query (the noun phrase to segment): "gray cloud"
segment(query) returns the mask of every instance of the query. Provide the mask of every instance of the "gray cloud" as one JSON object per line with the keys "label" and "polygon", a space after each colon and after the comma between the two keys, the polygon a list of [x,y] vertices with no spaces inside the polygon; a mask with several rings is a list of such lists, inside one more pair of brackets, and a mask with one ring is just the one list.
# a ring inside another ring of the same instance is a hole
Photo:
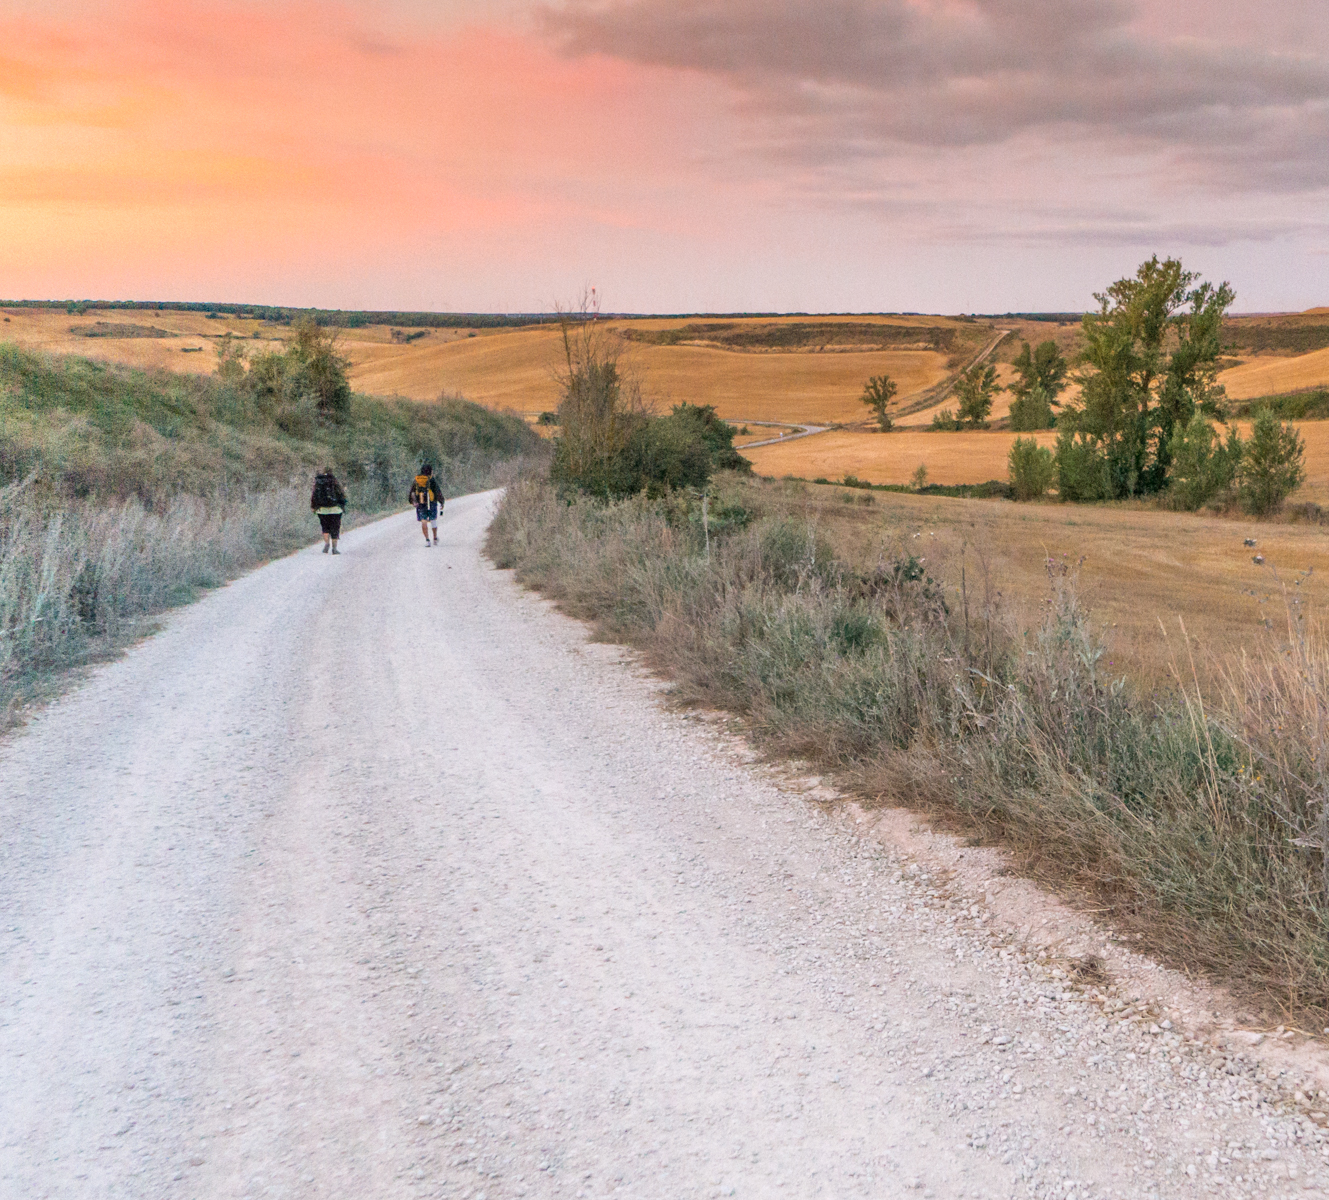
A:
{"label": "gray cloud", "polygon": [[[603,54],[638,63],[700,72],[727,80],[744,97],[745,109],[765,126],[758,136],[764,153],[812,164],[872,159],[921,148],[936,150],[989,146],[1032,135],[1054,144],[1095,147],[1107,154],[1170,151],[1177,176],[1261,190],[1292,192],[1329,185],[1329,46],[1308,46],[1297,53],[1195,38],[1146,36],[1134,24],[1135,8],[1119,0],[970,0],[966,3],[919,3],[915,0],[574,0],[543,12],[544,27],[570,55]],[[1206,30],[1223,26],[1197,5],[1196,25]]]}

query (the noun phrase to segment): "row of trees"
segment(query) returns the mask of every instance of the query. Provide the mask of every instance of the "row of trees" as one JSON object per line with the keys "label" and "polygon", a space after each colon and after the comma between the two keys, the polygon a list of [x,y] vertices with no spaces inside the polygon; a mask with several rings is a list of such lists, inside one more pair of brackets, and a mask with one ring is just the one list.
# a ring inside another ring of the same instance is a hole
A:
{"label": "row of trees", "polygon": [[[1232,428],[1223,440],[1205,414],[1197,411],[1185,427],[1175,428],[1169,447],[1171,461],[1167,496],[1176,507],[1191,511],[1213,501],[1231,500],[1253,516],[1273,513],[1304,480],[1304,442],[1293,426],[1283,424],[1273,412],[1263,408],[1256,414],[1249,439],[1245,440]],[[1063,500],[1084,501],[1108,498],[1107,459],[1063,431],[1055,452],[1039,445],[1034,438],[1016,438],[1009,455],[1009,478],[1016,500],[1027,500],[1043,496],[1055,484]]]}
{"label": "row of trees", "polygon": [[[1019,432],[1052,428],[1056,424],[1052,409],[1066,385],[1070,367],[1055,341],[1047,340],[1034,349],[1026,342],[1013,364],[1018,378],[1006,388],[1014,395],[1011,405],[1011,427]],[[944,431],[986,428],[995,396],[1004,389],[997,383],[996,368],[989,364],[977,363],[960,373],[953,388],[957,409],[944,409],[933,418],[932,429]],[[889,432],[895,426],[887,407],[899,389],[888,375],[870,377],[860,398],[872,411],[881,432]]]}
{"label": "row of trees", "polygon": [[[1040,448],[1033,439],[1018,439],[1011,453],[1011,482],[1018,496],[1041,495],[1055,484],[1063,500],[1090,501],[1165,494],[1178,506],[1191,509],[1227,496],[1253,513],[1271,512],[1304,480],[1303,443],[1296,431],[1269,412],[1258,413],[1248,442],[1231,428],[1224,439],[1214,425],[1224,420],[1224,390],[1218,382],[1222,320],[1236,297],[1230,285],[1205,282],[1176,259],[1154,257],[1095,297],[1099,308],[1082,319],[1084,346],[1075,373],[1053,340],[1032,348],[1026,342],[1014,362],[1016,378],[1012,384],[1011,427],[1018,432],[1057,428],[1056,451]],[[944,411],[933,421],[933,429],[985,428],[998,387],[994,366],[976,364],[960,374],[954,389],[958,409]],[[883,376],[870,381],[863,398],[874,407],[882,430],[891,428],[889,415],[877,398],[895,386]],[[1063,404],[1059,398],[1071,380],[1079,385],[1079,398]]]}

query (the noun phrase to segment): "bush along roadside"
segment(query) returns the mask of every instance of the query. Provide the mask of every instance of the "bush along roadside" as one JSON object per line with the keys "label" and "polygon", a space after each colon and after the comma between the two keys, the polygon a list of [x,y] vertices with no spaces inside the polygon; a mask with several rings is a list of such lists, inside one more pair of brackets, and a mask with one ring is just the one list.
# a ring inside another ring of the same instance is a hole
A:
{"label": "bush along roadside", "polygon": [[1029,871],[1094,894],[1115,925],[1176,964],[1242,983],[1289,1012],[1329,1013],[1329,819],[1325,737],[1329,729],[1329,655],[1322,635],[1295,636],[1287,646],[1229,665],[1218,696],[1198,694],[1184,658],[1171,694],[1146,696],[1104,670],[1104,651],[1076,597],[1073,574],[1050,563],[1046,617],[1037,629],[1010,628],[987,606],[949,608],[921,562],[907,558],[882,564],[869,575],[846,569],[807,523],[747,512],[705,546],[689,499],[634,497],[610,504],[561,499],[548,483],[528,478],[509,488],[489,535],[490,557],[610,637],[636,646],[675,681],[678,699],[735,711],[766,751],[812,760],[866,799],[909,804],[1012,848]]}

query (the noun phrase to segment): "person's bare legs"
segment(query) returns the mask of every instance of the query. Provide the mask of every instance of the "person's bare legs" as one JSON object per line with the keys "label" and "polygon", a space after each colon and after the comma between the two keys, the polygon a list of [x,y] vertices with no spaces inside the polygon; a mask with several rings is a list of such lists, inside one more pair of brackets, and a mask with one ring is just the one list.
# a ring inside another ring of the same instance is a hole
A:
{"label": "person's bare legs", "polygon": [[338,545],[338,538],[331,538],[331,553],[335,555],[339,554]]}
{"label": "person's bare legs", "polygon": [[420,527],[424,536],[425,545],[430,546],[430,540],[429,529],[427,521],[423,520],[420,523]]}
{"label": "person's bare legs", "polygon": [[436,522],[432,522],[433,542],[434,546],[438,544],[438,527]]}
{"label": "person's bare legs", "polygon": [[323,553],[328,553],[331,539],[330,535],[327,531],[323,531],[324,548]]}

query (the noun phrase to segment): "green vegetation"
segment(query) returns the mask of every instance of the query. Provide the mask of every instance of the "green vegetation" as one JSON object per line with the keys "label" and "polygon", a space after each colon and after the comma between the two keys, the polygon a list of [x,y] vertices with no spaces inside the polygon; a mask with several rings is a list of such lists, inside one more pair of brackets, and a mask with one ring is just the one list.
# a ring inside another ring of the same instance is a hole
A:
{"label": "green vegetation", "polygon": [[[122,368],[72,356],[51,356],[0,344],[0,485],[32,477],[50,494],[110,501],[135,497],[152,506],[182,494],[203,497],[276,489],[326,463],[333,465],[351,494],[353,508],[364,511],[401,498],[422,455],[438,464],[441,484],[452,493],[469,488],[495,465],[538,447],[538,439],[521,421],[454,398],[430,404],[350,396],[338,420],[321,416],[316,393],[270,392],[268,373],[229,366],[220,378]],[[291,420],[292,405],[304,411],[300,422]]]}
{"label": "green vegetation", "polygon": [[575,614],[596,621],[601,636],[639,646],[674,679],[676,698],[740,714],[761,747],[814,763],[867,803],[904,803],[933,813],[981,840],[1005,842],[1030,869],[1091,895],[1113,925],[1183,967],[1239,980],[1290,1012],[1312,1010],[1322,1025],[1329,1010],[1329,842],[1323,818],[1329,730],[1329,654],[1319,633],[1293,632],[1288,644],[1229,661],[1202,702],[1184,657],[1171,689],[1143,690],[1112,672],[1105,646],[1076,597],[1073,570],[1050,560],[1044,617],[1033,629],[1006,624],[996,605],[1001,586],[971,565],[968,590],[943,594],[925,562],[901,548],[867,571],[837,560],[815,522],[793,515],[783,487],[720,483],[719,493],[748,516],[705,549],[694,502],[681,492],[656,501],[640,495],[617,503],[564,502],[545,483],[527,479],[509,489],[489,536],[490,556]]}
{"label": "green vegetation", "polygon": [[1266,410],[1283,420],[1320,420],[1329,419],[1329,388],[1313,388],[1294,392],[1269,396],[1229,405],[1229,416],[1238,418],[1250,416],[1262,410]]}
{"label": "green vegetation", "polygon": [[1021,353],[1013,362],[1018,378],[1008,387],[1015,397],[1010,406],[1010,427],[1016,431],[1032,431],[1052,428],[1055,423],[1052,407],[1065,387],[1069,366],[1054,340],[1046,340],[1032,351],[1028,342],[1023,342]]}
{"label": "green vegetation", "polygon": [[1056,469],[1051,451],[1039,445],[1034,438],[1015,438],[1009,454],[1009,472],[1010,484],[1016,500],[1027,501],[1043,497],[1051,487],[1056,474]]}
{"label": "green vegetation", "polygon": [[1250,440],[1244,447],[1236,467],[1239,497],[1244,509],[1254,515],[1265,515],[1279,508],[1287,497],[1304,479],[1303,457],[1304,445],[1301,437],[1293,427],[1281,424],[1271,412],[1264,410],[1257,415],[1254,421]]}
{"label": "green vegetation", "polygon": [[[1152,494],[1177,507],[1193,510],[1207,504],[1239,503],[1249,514],[1263,516],[1278,510],[1303,478],[1303,444],[1293,428],[1279,424],[1279,418],[1329,409],[1329,394],[1322,389],[1256,402],[1239,410],[1243,414],[1255,410],[1259,436],[1246,445],[1233,429],[1224,441],[1209,418],[1223,419],[1225,395],[1215,379],[1221,363],[1223,316],[1235,297],[1229,285],[1201,282],[1177,260],[1153,258],[1097,296],[1099,310],[1082,318],[1086,348],[1081,357],[1081,397],[1054,421],[1059,434],[1051,465],[1062,501],[1091,502]],[[1019,378],[1012,386],[1011,426],[1015,431],[1048,428],[1054,423],[1051,409],[1066,381],[1067,365],[1050,339],[1032,350],[1027,342],[1014,362]],[[1017,498],[1038,495],[1048,468],[1032,443],[1017,439],[1010,456],[1010,481]],[[959,428],[967,411],[962,403],[960,418],[947,411],[934,420],[934,428]]]}
{"label": "green vegetation", "polygon": [[1211,422],[1198,410],[1186,426],[1178,425],[1174,431],[1170,451],[1172,462],[1170,477],[1170,495],[1179,508],[1194,510],[1229,491],[1234,483],[1243,457],[1243,446],[1236,430],[1230,430],[1226,443],[1220,440]]}
{"label": "green vegetation", "polygon": [[337,337],[334,331],[322,328],[310,320],[303,319],[295,324],[292,339],[283,351],[256,355],[249,361],[246,373],[244,359],[228,337],[226,347],[219,347],[219,371],[223,377],[237,383],[246,382],[249,391],[262,407],[275,413],[275,420],[286,431],[297,436],[309,436],[318,420],[341,422],[349,415],[352,391],[345,371],[350,362],[337,353]]}
{"label": "green vegetation", "polygon": [[1228,284],[1202,283],[1177,260],[1153,258],[1141,266],[1134,277],[1119,280],[1097,297],[1100,310],[1083,318],[1085,340],[1080,401],[1063,412],[1057,426],[1073,436],[1064,443],[1078,459],[1093,458],[1094,464],[1077,462],[1072,474],[1103,479],[1104,495],[1114,498],[1161,492],[1168,486],[1172,435],[1177,425],[1188,425],[1196,410],[1218,415],[1222,391],[1214,382],[1222,346],[1218,335],[1223,317],[1235,296]]}
{"label": "green vegetation", "polygon": [[594,320],[566,320],[562,327],[564,359],[558,376],[563,395],[557,415],[559,434],[555,440],[551,477],[564,493],[581,493],[609,500],[645,491],[655,496],[672,489],[705,487],[716,469],[749,470],[750,466],[732,446],[736,430],[717,417],[713,407],[679,403],[668,416],[654,416],[645,409],[637,382],[620,372],[620,342]]}
{"label": "green vegetation", "polygon": [[[51,673],[103,655],[146,629],[146,619],[277,554],[292,550],[317,536],[307,505],[314,469],[331,464],[347,489],[351,520],[401,503],[420,459],[428,458],[449,495],[474,490],[508,478],[514,458],[541,451],[539,439],[520,421],[453,398],[429,405],[329,392],[335,403],[320,408],[318,370],[309,371],[307,396],[287,377],[280,395],[266,389],[271,372],[246,370],[229,346],[218,347],[224,371],[212,377],[146,372],[0,346],[0,723],[18,702],[46,687]],[[318,336],[292,349],[282,371],[301,372],[322,352]],[[288,416],[296,402],[309,410],[297,432]]]}
{"label": "green vegetation", "polygon": [[861,400],[873,412],[881,432],[889,432],[893,427],[893,421],[887,410],[889,404],[898,391],[898,386],[888,375],[870,377],[864,387]]}
{"label": "green vegetation", "polygon": [[978,363],[960,373],[954,389],[958,402],[957,422],[960,428],[986,428],[993,401],[997,388],[995,366]]}

